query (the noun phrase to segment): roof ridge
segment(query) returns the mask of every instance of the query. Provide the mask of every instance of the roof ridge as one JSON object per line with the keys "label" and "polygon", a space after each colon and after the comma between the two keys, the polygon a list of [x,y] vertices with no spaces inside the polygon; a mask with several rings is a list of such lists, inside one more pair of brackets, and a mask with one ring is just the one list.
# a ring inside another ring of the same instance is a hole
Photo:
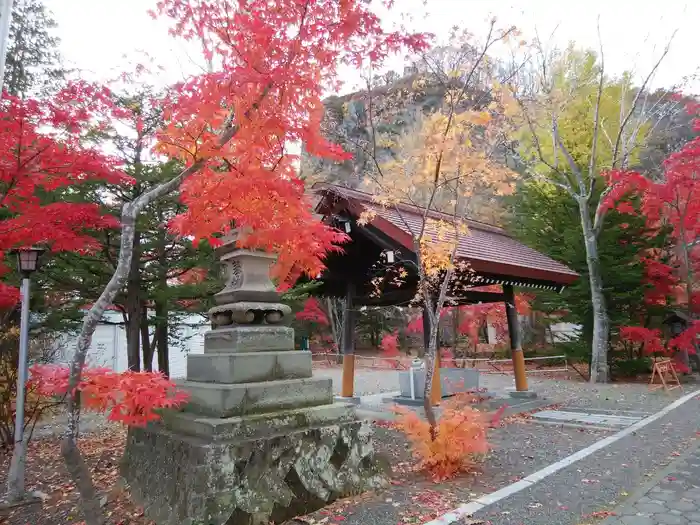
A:
{"label": "roof ridge", "polygon": [[[319,187],[317,191],[327,189],[339,194],[345,193],[348,197],[354,194],[355,198],[368,200],[374,204],[381,205],[373,200],[374,195],[364,191],[335,184],[323,182],[317,182],[312,187],[312,189]],[[512,238],[510,234],[502,228],[485,222],[470,218],[463,218],[471,227]],[[418,206],[414,204],[403,202],[399,202],[398,207],[403,208],[410,213],[417,215],[421,215],[426,208]],[[451,220],[453,217],[446,213],[428,209],[428,217],[447,220]]]}

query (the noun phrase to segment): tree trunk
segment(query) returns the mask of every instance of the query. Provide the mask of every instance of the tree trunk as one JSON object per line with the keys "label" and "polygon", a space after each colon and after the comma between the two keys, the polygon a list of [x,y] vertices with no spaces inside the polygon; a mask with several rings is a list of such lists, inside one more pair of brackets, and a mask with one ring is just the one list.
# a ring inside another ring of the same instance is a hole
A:
{"label": "tree trunk", "polygon": [[435,441],[437,429],[437,421],[432,404],[432,395],[433,378],[435,370],[438,343],[439,309],[436,313],[431,301],[431,303],[424,311],[429,314],[426,316],[427,322],[424,322],[424,332],[428,334],[428,347],[425,358],[425,369],[426,373],[424,391],[424,408],[426,416],[431,428],[431,437]]}
{"label": "tree trunk", "polygon": [[591,294],[591,299],[593,318],[592,351],[591,355],[590,378],[590,383],[606,383],[609,379],[608,352],[610,325],[603,288],[603,283],[600,268],[600,262],[598,253],[597,238],[592,223],[587,199],[579,199],[578,202],[585,248]]}
{"label": "tree trunk", "polygon": [[103,525],[106,521],[100,505],[100,502],[88,468],[72,436],[66,435],[61,443],[61,452],[65,462],[67,469],[79,492],[81,497],[81,509],[86,525]]}
{"label": "tree trunk", "polygon": [[153,349],[150,343],[150,337],[148,317],[148,308],[145,302],[141,304],[140,325],[140,331],[142,351],[143,361],[143,370],[149,372],[153,372]]}
{"label": "tree trunk", "polygon": [[[340,353],[341,343],[341,335],[343,332],[343,317],[342,312],[344,308],[344,303],[340,300],[328,297],[326,301],[327,317],[330,325],[336,353]],[[343,308],[338,308],[343,304]]]}
{"label": "tree trunk", "polygon": [[155,333],[155,337],[157,349],[157,355],[159,371],[167,377],[169,377],[169,354],[168,333],[169,329],[168,324],[168,310],[166,300],[159,299],[155,301],[155,314],[156,318]]}
{"label": "tree trunk", "polygon": [[157,254],[158,266],[156,287],[154,295],[155,325],[155,344],[157,348],[158,370],[168,378],[169,376],[169,314],[168,291],[168,280],[167,271],[168,265],[167,242],[167,226],[160,209],[158,217],[163,225],[158,234],[156,250]]}
{"label": "tree trunk", "polygon": [[140,341],[141,337],[140,324],[141,316],[140,283],[140,234],[135,230],[132,249],[132,255],[129,270],[125,306],[127,318],[126,334],[127,344],[127,355],[128,369],[134,371],[140,371]]}
{"label": "tree trunk", "polygon": [[[68,392],[75,391],[81,379],[81,374],[94,332],[104,313],[111,304],[128,276],[131,260],[135,227],[135,217],[139,209],[132,209],[130,204],[126,204],[122,212],[121,233],[122,237],[118,264],[114,274],[98,299],[89,310],[84,319],[82,329],[77,340],[76,351],[71,362]],[[103,525],[105,520],[90,473],[76,444],[80,411],[80,396],[78,392],[67,397],[68,423],[61,445],[61,452],[68,471],[80,495],[83,514],[87,525]]]}
{"label": "tree trunk", "polygon": [[[694,315],[692,307],[692,299],[694,290],[693,283],[693,270],[688,247],[686,240],[688,238],[686,229],[681,221],[680,230],[680,237],[681,249],[683,254],[684,270],[684,280],[686,289],[687,301],[687,311],[688,319],[692,322]],[[680,358],[689,371],[690,369],[690,354],[687,349],[682,349]],[[693,361],[695,365],[696,369],[700,371],[700,358],[696,352],[693,356]]]}

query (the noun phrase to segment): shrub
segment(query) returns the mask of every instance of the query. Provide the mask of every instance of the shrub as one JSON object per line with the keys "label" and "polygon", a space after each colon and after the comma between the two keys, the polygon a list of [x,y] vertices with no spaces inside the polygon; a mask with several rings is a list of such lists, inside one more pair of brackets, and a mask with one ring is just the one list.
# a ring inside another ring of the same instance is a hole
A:
{"label": "shrub", "polygon": [[486,453],[490,447],[487,441],[487,431],[490,425],[489,416],[485,413],[479,411],[465,404],[471,399],[465,396],[456,396],[454,400],[448,401],[434,429],[414,411],[401,407],[395,409],[398,415],[395,426],[405,434],[410,442],[414,454],[419,461],[419,468],[427,471],[435,482],[449,479],[461,472],[468,471],[473,465],[477,455]]}
{"label": "shrub", "polygon": [[[0,331],[0,448],[11,448],[14,444],[18,366],[19,329],[15,326],[4,326]],[[35,388],[29,385],[26,390],[25,396],[24,419],[25,437],[30,440],[35,426],[42,416],[51,413],[60,405],[59,401],[39,395]],[[52,341],[36,338],[30,350],[30,358],[37,361],[41,361],[52,358],[49,351],[53,346]]]}
{"label": "shrub", "polygon": [[385,362],[394,368],[399,368],[401,363],[398,358],[401,356],[399,349],[399,345],[398,338],[399,340],[398,332],[394,331],[393,333],[384,335],[380,345],[381,350],[380,355],[385,358]]}
{"label": "shrub", "polygon": [[617,378],[634,378],[640,375],[647,374],[651,372],[653,364],[652,359],[647,357],[641,357],[643,358],[627,359],[617,359],[612,361],[611,374]]}
{"label": "shrub", "polygon": [[[136,372],[130,371],[119,373],[107,368],[83,368],[82,378],[77,388],[81,395],[81,405],[85,409],[107,414],[110,421],[120,422],[132,426],[143,426],[160,418],[159,410],[165,408],[176,408],[184,404],[190,396],[187,392],[177,389],[177,385],[158,372]],[[31,375],[29,385],[40,395],[49,397],[56,396],[65,396],[69,387],[70,370],[67,366],[49,365],[35,365],[30,368]]]}

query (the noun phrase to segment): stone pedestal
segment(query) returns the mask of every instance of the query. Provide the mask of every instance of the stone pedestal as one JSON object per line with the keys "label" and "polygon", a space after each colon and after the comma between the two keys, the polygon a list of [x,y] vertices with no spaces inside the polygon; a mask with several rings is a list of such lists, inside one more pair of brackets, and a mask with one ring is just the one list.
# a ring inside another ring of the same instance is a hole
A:
{"label": "stone pedestal", "polygon": [[162,420],[147,427],[130,429],[121,471],[136,502],[144,506],[146,515],[160,525],[259,525],[282,521],[317,509],[335,499],[386,485],[386,472],[374,455],[369,427],[359,421],[351,403],[333,403],[331,380],[312,377],[311,352],[294,350],[294,331],[285,325],[291,309],[280,302],[269,278],[269,266],[275,260],[267,254],[235,249],[235,236],[229,237],[220,252],[229,275],[225,289],[215,296],[217,305],[209,312],[213,329],[205,336],[205,354],[188,355],[187,379],[179,385],[192,395],[184,411],[165,411]]}
{"label": "stone pedestal", "polygon": [[[442,397],[449,397],[457,393],[461,392],[478,390],[480,386],[479,381],[479,371],[472,368],[440,368],[440,376]],[[411,398],[411,376],[413,376],[413,393],[416,399],[423,400],[424,396],[425,382],[425,369],[421,368],[414,368],[412,375],[410,371],[403,371],[399,372],[399,381],[401,396]]]}

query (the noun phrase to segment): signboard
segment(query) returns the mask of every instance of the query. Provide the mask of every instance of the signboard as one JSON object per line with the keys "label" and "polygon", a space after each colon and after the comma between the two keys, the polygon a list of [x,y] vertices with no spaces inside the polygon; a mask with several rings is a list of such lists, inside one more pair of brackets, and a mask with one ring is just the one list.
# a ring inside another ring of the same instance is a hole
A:
{"label": "signboard", "polygon": [[[668,392],[677,388],[683,390],[671,359],[666,359],[668,360],[656,361],[653,366],[652,374],[649,386],[652,391],[662,388],[667,392]],[[661,384],[656,384],[654,383],[657,377],[659,378]]]}

